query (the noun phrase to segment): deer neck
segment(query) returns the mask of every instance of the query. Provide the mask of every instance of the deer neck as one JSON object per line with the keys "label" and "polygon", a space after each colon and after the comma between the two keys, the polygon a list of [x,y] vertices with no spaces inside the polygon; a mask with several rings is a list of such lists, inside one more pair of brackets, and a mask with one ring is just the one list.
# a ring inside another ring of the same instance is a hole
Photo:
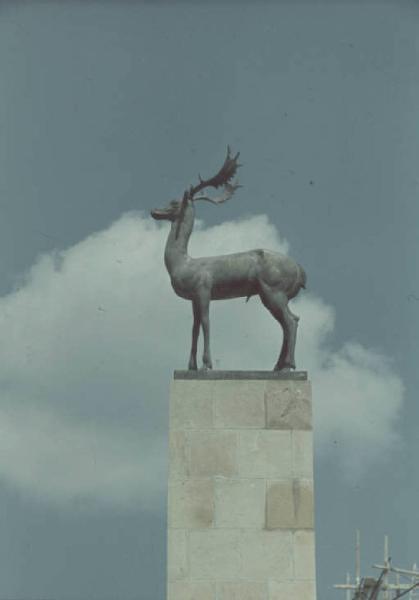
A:
{"label": "deer neck", "polygon": [[193,229],[194,221],[194,207],[192,203],[188,203],[181,221],[176,221],[172,222],[171,228],[166,245],[165,252],[165,264],[167,269],[170,274],[188,258],[188,242]]}

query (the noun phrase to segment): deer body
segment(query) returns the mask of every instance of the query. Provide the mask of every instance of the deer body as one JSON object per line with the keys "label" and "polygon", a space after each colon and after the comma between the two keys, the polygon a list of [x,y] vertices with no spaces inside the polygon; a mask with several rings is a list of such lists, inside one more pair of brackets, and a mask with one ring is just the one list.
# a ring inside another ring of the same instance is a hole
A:
{"label": "deer body", "polygon": [[289,299],[295,297],[304,281],[304,273],[301,267],[286,255],[262,249],[213,257],[191,258],[187,251],[189,238],[193,228],[194,208],[192,204],[185,211],[185,222],[191,220],[191,224],[182,231],[176,240],[175,233],[177,222],[172,224],[165,251],[165,264],[171,278],[172,286],[177,295],[185,299],[193,300],[198,294],[201,287],[207,288],[211,300],[217,300],[251,296],[259,294],[261,285],[275,287],[286,294]]}
{"label": "deer body", "polygon": [[[274,370],[295,368],[294,353],[298,318],[289,310],[288,301],[296,296],[301,288],[305,286],[306,277],[303,268],[288,257],[279,253],[261,249],[238,253],[213,257],[192,258],[188,254],[188,244],[194,223],[194,200],[207,198],[194,198],[196,191],[193,187],[189,192],[185,192],[182,202],[173,201],[167,209],[151,211],[154,219],[166,219],[172,221],[165,251],[165,264],[171,279],[172,286],[177,295],[192,302],[194,321],[192,331],[192,344],[189,362],[189,369],[197,369],[197,345],[200,326],[204,333],[204,349],[203,360],[204,368],[212,368],[209,335],[209,305],[211,300],[218,300],[259,295],[263,303],[281,325],[284,333],[281,352]],[[237,186],[229,186],[227,197],[231,196]],[[201,181],[201,188],[211,184]],[[226,160],[236,161],[228,156]],[[217,203],[225,200],[212,201]]]}

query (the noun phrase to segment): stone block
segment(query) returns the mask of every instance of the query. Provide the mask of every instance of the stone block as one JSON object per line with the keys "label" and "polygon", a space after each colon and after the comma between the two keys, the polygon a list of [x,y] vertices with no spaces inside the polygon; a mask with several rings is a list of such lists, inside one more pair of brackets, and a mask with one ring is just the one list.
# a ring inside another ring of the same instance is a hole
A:
{"label": "stone block", "polygon": [[168,600],[216,600],[216,595],[215,584],[211,582],[199,581],[201,582],[194,582],[187,581],[183,582],[168,582]]}
{"label": "stone block", "polygon": [[310,383],[306,381],[285,381],[277,382],[267,381],[265,393],[266,413],[266,426],[268,429],[303,430],[312,430],[312,425],[311,396],[310,389]]}
{"label": "stone block", "polygon": [[243,430],[238,433],[239,437],[239,472],[241,477],[248,478],[286,478],[292,476],[291,432],[287,431],[276,431],[260,430],[256,431],[248,430]]}
{"label": "stone block", "polygon": [[292,581],[288,582],[274,581],[269,581],[269,600],[316,600],[316,596],[315,581]]}
{"label": "stone block", "polygon": [[188,437],[189,441],[190,463],[190,475],[194,477],[224,476],[227,477],[237,475],[237,434],[234,432],[218,430],[219,431],[211,431],[189,432]]}
{"label": "stone block", "polygon": [[191,529],[204,529],[212,526],[214,521],[214,481],[211,479],[189,479],[187,480],[178,480],[169,482],[168,521],[169,527]]}
{"label": "stone block", "polygon": [[172,530],[168,529],[167,552],[168,574],[168,580],[178,580],[185,579],[188,574],[188,562],[187,539],[187,533],[183,530]]}
{"label": "stone block", "polygon": [[268,600],[268,587],[266,583],[262,582],[222,582],[217,585],[217,600]]}
{"label": "stone block", "polygon": [[294,572],[295,579],[304,579],[315,580],[315,540],[313,531],[300,531],[302,530],[294,532],[293,537]]}
{"label": "stone block", "polygon": [[264,400],[265,382],[256,380],[250,381],[245,380],[233,381],[214,381],[214,397],[215,427],[235,429],[236,428],[265,428],[265,404]]}
{"label": "stone block", "polygon": [[190,555],[189,553],[191,578],[199,580],[217,580],[236,579],[239,577],[241,568],[240,535],[237,530],[223,530],[194,531],[190,531]]}
{"label": "stone block", "polygon": [[270,481],[267,485],[266,506],[266,527],[271,530],[281,528],[293,528],[298,529],[313,528],[314,524],[313,486],[311,481],[295,480]]}
{"label": "stone block", "polygon": [[212,394],[213,383],[193,380],[176,380],[172,382],[170,409],[170,429],[204,429],[213,427],[213,392]]}
{"label": "stone block", "polygon": [[284,480],[275,482],[268,482],[266,492],[266,529],[271,530],[281,528],[285,529],[294,527],[295,520],[292,483],[293,484],[292,480]]}
{"label": "stone block", "polygon": [[169,437],[169,479],[181,479],[186,478],[189,474],[189,458],[188,453],[187,438],[185,433],[181,431],[171,431]]}
{"label": "stone block", "polygon": [[265,481],[260,479],[217,479],[215,485],[216,492],[215,495],[216,516],[215,525],[220,528],[257,528],[262,529],[264,525],[265,515]]}
{"label": "stone block", "polygon": [[240,543],[240,549],[242,557],[242,567],[241,578],[251,580],[265,581],[271,578],[282,579],[290,579],[292,576],[292,545],[291,532],[287,531],[272,531],[243,530],[241,534]]}
{"label": "stone block", "polygon": [[311,431],[293,430],[292,435],[293,471],[295,477],[306,479],[313,479],[313,435]]}

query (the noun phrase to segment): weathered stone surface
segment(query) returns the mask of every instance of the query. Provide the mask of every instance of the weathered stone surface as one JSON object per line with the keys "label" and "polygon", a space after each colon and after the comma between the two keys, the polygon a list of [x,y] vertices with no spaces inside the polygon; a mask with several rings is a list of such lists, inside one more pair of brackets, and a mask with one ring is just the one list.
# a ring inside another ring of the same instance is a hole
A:
{"label": "weathered stone surface", "polygon": [[170,429],[207,429],[212,427],[213,423],[213,384],[208,382],[203,384],[203,382],[191,380],[191,381],[178,380],[172,382],[170,410]]}
{"label": "weathered stone surface", "polygon": [[301,381],[297,382],[287,381],[275,382],[267,380],[265,393],[266,411],[266,425],[268,429],[303,430],[310,430],[312,427],[312,416],[310,395],[310,383]]}
{"label": "weathered stone surface", "polygon": [[294,581],[290,582],[272,581],[269,582],[269,600],[316,600],[315,581]]}
{"label": "weathered stone surface", "polygon": [[240,549],[242,557],[242,564],[241,577],[244,579],[266,581],[271,578],[282,579],[290,579],[292,576],[292,545],[291,532],[287,531],[272,531],[243,530],[240,539]]}
{"label": "weathered stone surface", "polygon": [[271,530],[281,528],[285,529],[294,527],[295,522],[294,505],[293,499],[292,480],[285,480],[274,482],[268,482],[266,494],[266,529]]}
{"label": "weathered stone surface", "polygon": [[189,442],[190,464],[190,475],[196,477],[219,476],[233,476],[237,474],[237,434],[234,432],[219,430],[209,431],[189,432],[188,436]]}
{"label": "weathered stone surface", "polygon": [[315,580],[315,548],[314,531],[300,531],[302,530],[294,532],[293,536],[294,556],[294,575],[295,579],[306,579]]}
{"label": "weathered stone surface", "polygon": [[237,382],[228,377],[205,377],[201,378],[177,379],[172,386],[171,400],[168,517],[168,600],[296,600],[315,600],[315,577],[313,515],[313,454],[309,384],[301,378],[241,378]]}
{"label": "weathered stone surface", "polygon": [[224,428],[264,428],[265,424],[265,408],[264,395],[266,382],[258,380],[250,381],[243,380],[239,381],[228,381],[214,381],[215,424],[215,427]]}
{"label": "weathered stone surface", "polygon": [[306,479],[313,479],[313,435],[311,431],[294,430],[292,434],[293,471],[294,477]]}
{"label": "weathered stone surface", "polygon": [[265,481],[261,479],[223,479],[216,479],[216,508],[215,512],[216,516],[215,525],[218,528],[255,528],[262,529],[264,525],[265,513]]}
{"label": "weathered stone surface", "polygon": [[248,430],[239,431],[239,472],[241,477],[250,478],[286,478],[292,476],[292,467],[291,434],[289,431],[276,431],[260,430],[256,431]]}
{"label": "weathered stone surface", "polygon": [[214,483],[213,479],[191,479],[187,480],[177,480],[169,482],[168,517],[168,521],[169,527],[191,529],[204,529],[212,526],[214,521],[214,506],[215,502]]}
{"label": "weathered stone surface", "polygon": [[224,582],[217,585],[217,600],[268,600],[268,587],[266,582]]}
{"label": "weathered stone surface", "polygon": [[195,580],[205,579],[214,580],[239,579],[241,570],[240,533],[236,530],[221,530],[193,531],[190,532],[190,555],[189,555],[191,578]]}
{"label": "weathered stone surface", "polygon": [[313,490],[312,482],[295,479],[294,480],[270,481],[267,485],[266,508],[266,527],[271,530],[281,528],[292,528],[296,529],[313,528],[314,525]]}
{"label": "weathered stone surface", "polygon": [[188,557],[186,532],[183,530],[168,530],[167,551],[168,573],[168,580],[177,580],[186,578],[188,574]]}
{"label": "weathered stone surface", "polygon": [[182,431],[171,431],[169,437],[169,479],[183,479],[189,475],[189,460],[186,434]]}
{"label": "weathered stone surface", "polygon": [[198,582],[179,581],[177,582],[168,582],[168,600],[216,600],[216,596],[215,583],[202,581]]}

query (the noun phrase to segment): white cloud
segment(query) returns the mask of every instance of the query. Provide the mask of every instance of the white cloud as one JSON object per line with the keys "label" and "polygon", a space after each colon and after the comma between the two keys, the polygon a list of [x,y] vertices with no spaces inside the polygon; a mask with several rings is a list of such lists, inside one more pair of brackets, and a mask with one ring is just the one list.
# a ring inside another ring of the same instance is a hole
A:
{"label": "white cloud", "polygon": [[392,371],[389,360],[355,343],[346,343],[338,352],[329,354],[320,367],[314,371],[316,383],[316,395],[319,404],[315,424],[320,441],[320,454],[324,455],[331,444],[335,444],[335,452],[339,453],[344,477],[349,480],[365,471],[375,462],[386,457],[390,449],[395,449],[400,442],[397,423],[404,392],[402,382]]}
{"label": "white cloud", "polygon": [[[75,423],[55,414],[52,410],[47,411],[34,408],[0,410],[0,429],[2,458],[1,473],[5,480],[25,492],[41,500],[47,499],[66,504],[73,503],[87,507],[92,506],[92,501],[103,506],[117,504],[124,508],[130,508],[134,499],[140,500],[143,508],[150,509],[155,505],[156,495],[162,492],[164,479],[166,473],[162,440],[159,436],[149,438],[139,446],[136,432],[116,424],[112,425]],[[138,451],[147,449],[147,460],[139,460]]]}
{"label": "white cloud", "polygon": [[[134,506],[152,507],[159,496],[164,501],[166,470],[166,427],[167,389],[173,368],[185,368],[189,350],[191,321],[190,304],[174,296],[162,260],[167,228],[139,214],[126,214],[107,230],[93,235],[58,255],[42,255],[25,278],[20,289],[0,299],[0,479],[38,498],[59,502],[112,503],[124,508]],[[332,308],[308,292],[294,302],[294,311],[301,316],[297,353],[298,367],[308,369],[313,380],[317,441],[322,454],[337,439],[343,472],[352,477],[387,453],[397,439],[396,428],[403,395],[402,384],[385,358],[353,342],[335,351],[330,342],[335,316]],[[255,297],[246,304],[243,299],[212,304],[212,348],[214,367],[270,369],[276,360],[281,340],[280,328]],[[255,246],[287,251],[288,247],[264,215],[207,228],[198,223],[191,241],[191,255],[204,255],[241,251]]]}

